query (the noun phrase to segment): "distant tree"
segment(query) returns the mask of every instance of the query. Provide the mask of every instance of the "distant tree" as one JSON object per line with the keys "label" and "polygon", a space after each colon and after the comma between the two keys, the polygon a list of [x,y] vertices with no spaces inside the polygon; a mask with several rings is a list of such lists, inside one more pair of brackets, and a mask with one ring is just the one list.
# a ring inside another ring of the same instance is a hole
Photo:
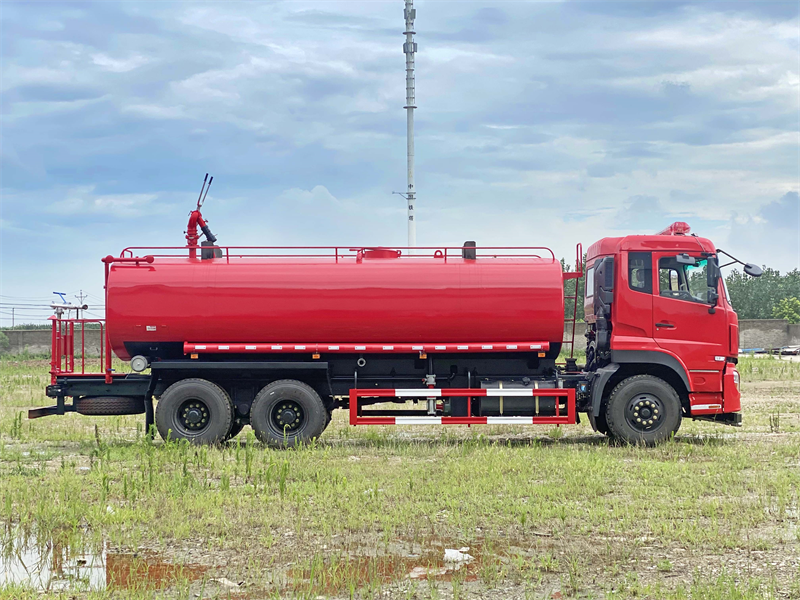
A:
{"label": "distant tree", "polygon": [[782,299],[791,298],[800,298],[800,270],[796,269],[781,276],[780,271],[765,267],[762,276],[758,278],[753,278],[734,269],[725,279],[732,304],[740,319],[765,319],[774,318],[774,310]]}
{"label": "distant tree", "polygon": [[794,324],[800,323],[800,299],[794,297],[781,299],[773,309],[773,315],[775,318],[784,319]]}

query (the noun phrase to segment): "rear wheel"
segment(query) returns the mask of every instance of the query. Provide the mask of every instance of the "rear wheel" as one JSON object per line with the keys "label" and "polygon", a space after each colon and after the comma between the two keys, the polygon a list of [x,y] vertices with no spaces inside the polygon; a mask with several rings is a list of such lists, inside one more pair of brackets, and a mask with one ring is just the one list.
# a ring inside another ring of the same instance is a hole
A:
{"label": "rear wheel", "polygon": [[679,396],[672,386],[661,379],[650,375],[637,375],[623,380],[613,390],[607,404],[605,415],[610,435],[622,442],[652,446],[666,440],[679,429],[681,422],[681,405]]}
{"label": "rear wheel", "polygon": [[250,416],[250,422],[259,440],[273,447],[282,448],[293,446],[299,443],[306,443],[318,437],[328,424],[328,413],[320,397],[314,389],[302,382],[294,380],[280,380],[271,383],[263,388],[257,395],[252,404]]}
{"label": "rear wheel", "polygon": [[155,419],[159,433],[163,439],[185,439],[195,444],[212,444],[224,441],[231,430],[233,409],[230,397],[222,388],[207,380],[191,378],[179,381],[169,387],[161,396],[156,406]]}

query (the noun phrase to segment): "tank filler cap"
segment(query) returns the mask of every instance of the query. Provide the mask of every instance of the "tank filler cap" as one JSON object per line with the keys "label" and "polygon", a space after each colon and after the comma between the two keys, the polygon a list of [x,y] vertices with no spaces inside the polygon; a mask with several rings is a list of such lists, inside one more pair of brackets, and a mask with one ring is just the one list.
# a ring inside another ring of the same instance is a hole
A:
{"label": "tank filler cap", "polygon": [[369,259],[384,259],[399,258],[402,253],[400,250],[378,247],[376,248],[366,248],[362,249],[364,258]]}

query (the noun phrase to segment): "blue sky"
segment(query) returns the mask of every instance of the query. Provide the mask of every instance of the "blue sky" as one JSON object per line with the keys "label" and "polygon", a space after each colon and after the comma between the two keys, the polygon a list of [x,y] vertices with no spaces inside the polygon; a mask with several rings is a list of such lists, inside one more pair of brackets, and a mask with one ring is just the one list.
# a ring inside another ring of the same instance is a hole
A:
{"label": "blue sky", "polygon": [[[0,7],[1,40],[0,255],[2,278],[0,322],[9,323],[8,303],[46,302],[54,291],[88,290],[91,304],[102,296],[102,256],[132,245],[179,245],[204,173],[216,177],[204,211],[223,245],[406,245],[405,203],[390,191],[405,188],[403,6],[397,2],[188,3],[3,3]],[[746,260],[786,270],[800,267],[800,26],[797,2],[665,2],[503,3],[417,2],[417,243],[459,245],[468,238],[483,244],[550,245],[559,256],[573,257],[576,242],[587,245],[604,236],[655,232],[675,220],[687,220],[696,232]]]}

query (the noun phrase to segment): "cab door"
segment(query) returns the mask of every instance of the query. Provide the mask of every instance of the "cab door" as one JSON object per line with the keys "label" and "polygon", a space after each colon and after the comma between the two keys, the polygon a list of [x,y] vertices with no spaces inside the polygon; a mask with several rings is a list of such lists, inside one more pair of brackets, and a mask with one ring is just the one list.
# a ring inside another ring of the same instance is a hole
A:
{"label": "cab door", "polygon": [[[659,346],[680,358],[688,368],[693,392],[722,392],[722,372],[728,352],[728,334],[725,310],[721,307],[710,313],[709,292],[707,280],[707,260],[699,254],[678,255],[673,252],[654,252],[653,336]],[[689,258],[694,258],[694,264],[686,264]]]}

